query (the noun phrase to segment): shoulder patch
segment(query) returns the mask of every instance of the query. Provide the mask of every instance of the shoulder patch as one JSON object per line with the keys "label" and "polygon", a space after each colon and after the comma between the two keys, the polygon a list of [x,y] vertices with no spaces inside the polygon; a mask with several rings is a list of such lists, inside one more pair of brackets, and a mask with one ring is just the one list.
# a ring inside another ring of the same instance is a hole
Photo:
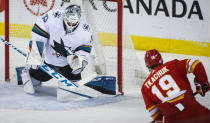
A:
{"label": "shoulder patch", "polygon": [[43,21],[46,22],[47,22],[48,18],[48,14],[46,14],[46,15],[42,17]]}
{"label": "shoulder patch", "polygon": [[53,13],[53,16],[56,18],[60,18],[62,14],[60,13],[62,12],[56,11]]}
{"label": "shoulder patch", "polygon": [[86,31],[90,31],[90,26],[87,24],[83,24],[83,29]]}

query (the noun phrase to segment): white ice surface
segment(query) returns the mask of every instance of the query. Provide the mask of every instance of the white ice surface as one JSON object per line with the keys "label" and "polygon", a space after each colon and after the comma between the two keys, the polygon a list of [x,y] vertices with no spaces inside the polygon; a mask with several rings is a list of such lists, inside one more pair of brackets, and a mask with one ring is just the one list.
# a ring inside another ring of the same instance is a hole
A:
{"label": "white ice surface", "polygon": [[[0,123],[150,123],[151,119],[148,112],[146,111],[144,103],[142,97],[140,93],[140,88],[136,88],[125,92],[125,96],[114,97],[100,98],[78,102],[72,102],[60,103],[56,101],[56,89],[49,86],[45,86],[41,89],[39,89],[38,93],[34,96],[23,93],[22,87],[11,83],[0,82]],[[163,57],[165,61],[171,60],[175,58],[180,59],[191,58],[195,58],[200,59],[203,63],[206,69],[209,79],[210,77],[210,58],[205,57],[191,56],[168,54],[163,53]],[[196,95],[196,99],[202,104],[210,109],[210,93],[207,93],[205,98]],[[144,52],[139,52],[138,50],[137,54],[140,60],[140,61],[144,66],[143,60]],[[190,81],[193,81],[193,76],[189,74]],[[193,89],[195,89],[193,86],[192,84]]]}

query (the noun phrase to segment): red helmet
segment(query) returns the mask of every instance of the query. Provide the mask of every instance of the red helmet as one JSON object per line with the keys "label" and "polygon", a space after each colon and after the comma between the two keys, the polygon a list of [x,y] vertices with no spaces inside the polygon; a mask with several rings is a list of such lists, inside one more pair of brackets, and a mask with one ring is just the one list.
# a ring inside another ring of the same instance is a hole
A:
{"label": "red helmet", "polygon": [[154,67],[155,66],[159,64],[163,64],[163,62],[161,54],[155,49],[151,50],[146,51],[145,58],[145,63],[148,68]]}

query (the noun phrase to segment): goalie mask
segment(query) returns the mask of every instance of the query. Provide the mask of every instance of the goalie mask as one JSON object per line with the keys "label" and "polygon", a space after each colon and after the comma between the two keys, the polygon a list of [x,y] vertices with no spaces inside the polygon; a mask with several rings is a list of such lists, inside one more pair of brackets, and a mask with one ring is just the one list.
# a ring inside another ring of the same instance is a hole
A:
{"label": "goalie mask", "polygon": [[76,5],[71,5],[67,7],[65,11],[64,22],[67,28],[67,32],[71,32],[69,33],[73,32],[74,29],[78,26],[81,16],[81,10],[80,6]]}
{"label": "goalie mask", "polygon": [[145,59],[145,63],[146,65],[149,69],[153,69],[157,66],[163,64],[163,62],[161,54],[155,49],[147,51],[146,50]]}

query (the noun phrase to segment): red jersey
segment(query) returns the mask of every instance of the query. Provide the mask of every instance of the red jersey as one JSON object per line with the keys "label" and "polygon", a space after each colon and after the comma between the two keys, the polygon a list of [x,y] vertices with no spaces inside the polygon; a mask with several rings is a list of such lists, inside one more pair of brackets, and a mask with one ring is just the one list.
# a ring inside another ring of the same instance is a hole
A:
{"label": "red jersey", "polygon": [[[143,97],[144,100],[146,105],[146,109],[150,112],[151,117],[156,120],[161,119],[162,119],[162,115],[159,110],[157,106],[157,104],[168,102],[175,106],[181,102],[184,97],[184,94],[187,92],[191,94],[193,94],[193,92],[191,88],[190,83],[187,77],[188,72],[189,73],[193,73],[198,81],[201,85],[207,82],[208,82],[207,76],[205,72],[205,70],[201,62],[197,60],[188,59],[182,60],[180,61],[175,59],[155,68],[148,77],[142,86],[142,89],[141,89]],[[179,107],[182,108],[184,107]]]}

